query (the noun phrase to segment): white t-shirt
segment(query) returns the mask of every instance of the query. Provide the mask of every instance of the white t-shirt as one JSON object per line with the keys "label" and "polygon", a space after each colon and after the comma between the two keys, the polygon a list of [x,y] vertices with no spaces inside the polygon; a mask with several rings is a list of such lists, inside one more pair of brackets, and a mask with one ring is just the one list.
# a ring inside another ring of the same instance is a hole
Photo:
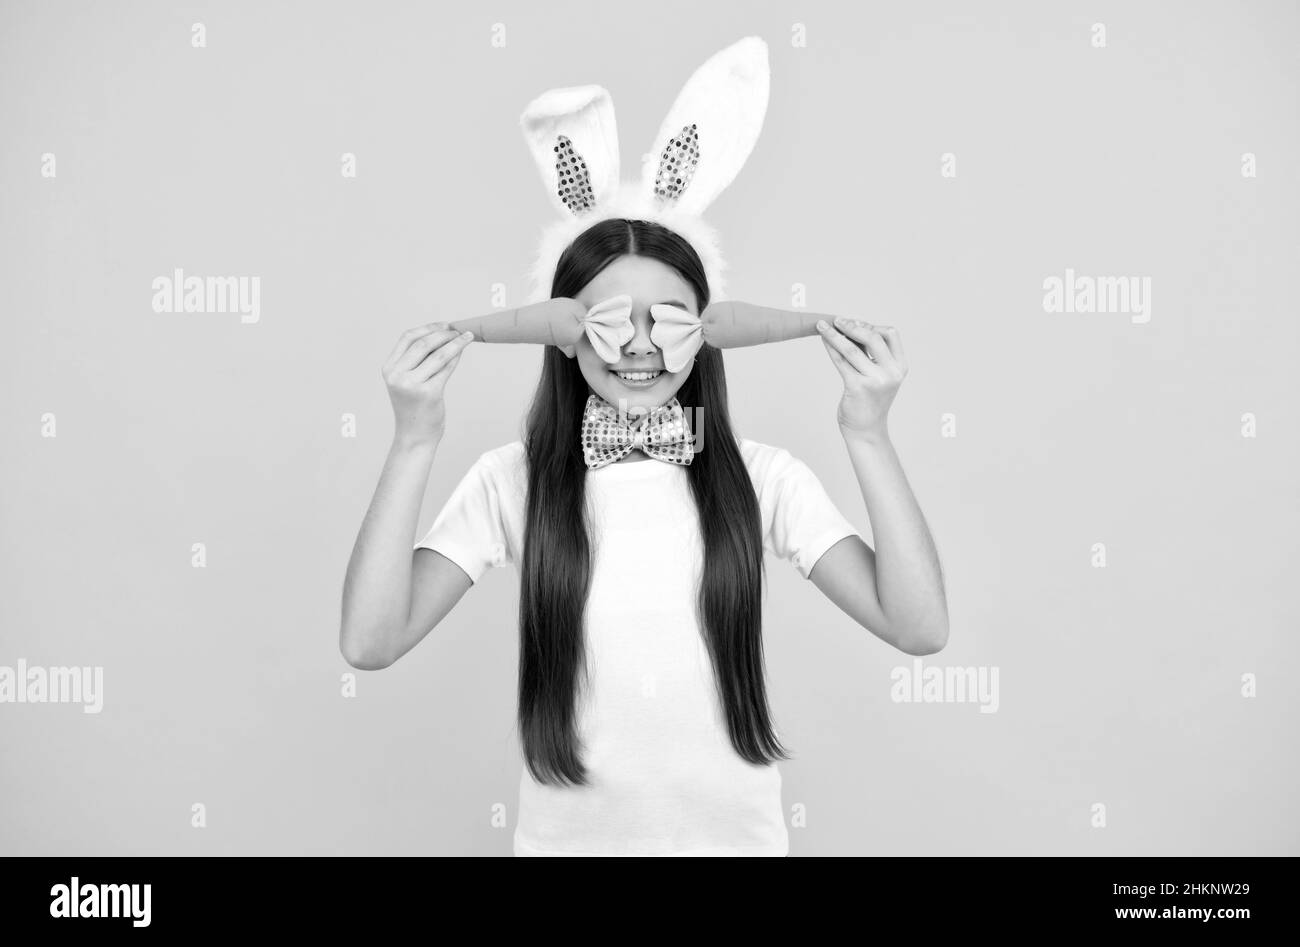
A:
{"label": "white t-shirt", "polygon": [[[591,786],[562,787],[539,784],[523,766],[514,855],[785,855],[789,851],[778,766],[750,764],[737,754],[729,740],[706,643],[693,611],[704,549],[686,467],[647,458],[587,471],[586,499],[593,524],[593,571],[586,614],[586,649],[591,685],[579,691],[578,732]],[[517,441],[482,454],[461,480],[417,548],[433,549],[454,562],[476,583],[488,568],[520,563],[525,522],[526,460],[523,442]],[[761,508],[764,548],[791,563],[806,580],[823,552],[845,537],[861,535],[836,507],[811,469],[787,450],[743,439],[738,442]]]}

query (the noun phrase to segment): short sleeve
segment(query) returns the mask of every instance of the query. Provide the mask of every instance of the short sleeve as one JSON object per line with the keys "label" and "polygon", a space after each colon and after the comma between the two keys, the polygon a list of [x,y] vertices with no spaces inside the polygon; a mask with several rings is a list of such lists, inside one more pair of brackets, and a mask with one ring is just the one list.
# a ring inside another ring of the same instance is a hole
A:
{"label": "short sleeve", "polygon": [[488,453],[480,456],[461,479],[436,517],[431,527],[416,547],[436,551],[456,563],[476,584],[489,568],[503,566],[511,561],[504,520],[502,491],[503,477],[498,463]]}
{"label": "short sleeve", "polygon": [[829,548],[848,536],[862,537],[860,533],[835,505],[814,473],[806,464],[783,449],[776,449],[767,470],[767,474],[760,497],[765,522],[769,523],[764,545],[776,555],[791,562],[804,579],[808,579],[816,563]]}

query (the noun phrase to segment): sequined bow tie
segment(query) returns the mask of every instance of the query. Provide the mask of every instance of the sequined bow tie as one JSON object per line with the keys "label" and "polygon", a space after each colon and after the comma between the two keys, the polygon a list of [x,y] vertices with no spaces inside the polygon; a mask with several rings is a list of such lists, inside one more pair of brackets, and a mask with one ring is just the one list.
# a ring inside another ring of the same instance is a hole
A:
{"label": "sequined bow tie", "polygon": [[[655,304],[649,307],[653,323],[650,333],[651,341],[662,351],[667,370],[676,374],[685,368],[703,344],[703,325],[700,317],[680,307],[667,304]],[[632,300],[629,294],[622,294],[598,303],[590,309],[582,321],[584,331],[595,350],[606,363],[615,364],[621,360],[621,349],[634,337],[635,329],[631,321]],[[576,355],[576,346],[568,345],[559,347],[570,359]]]}
{"label": "sequined bow tie", "polygon": [[634,449],[640,449],[651,458],[683,466],[691,464],[694,454],[693,436],[686,423],[683,410],[676,398],[650,410],[647,416],[632,418],[626,413],[620,414],[619,408],[592,393],[586,403],[582,424],[582,442],[585,462],[589,469],[597,469],[621,460]]}

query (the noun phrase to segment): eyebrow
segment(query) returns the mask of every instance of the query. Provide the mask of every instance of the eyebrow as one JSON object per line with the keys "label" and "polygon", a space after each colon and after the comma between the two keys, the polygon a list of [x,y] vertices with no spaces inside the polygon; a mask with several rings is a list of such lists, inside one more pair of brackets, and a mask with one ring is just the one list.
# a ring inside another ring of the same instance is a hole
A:
{"label": "eyebrow", "polygon": [[684,309],[688,308],[686,304],[676,299],[669,300],[664,300],[657,304],[670,305],[675,305]]}

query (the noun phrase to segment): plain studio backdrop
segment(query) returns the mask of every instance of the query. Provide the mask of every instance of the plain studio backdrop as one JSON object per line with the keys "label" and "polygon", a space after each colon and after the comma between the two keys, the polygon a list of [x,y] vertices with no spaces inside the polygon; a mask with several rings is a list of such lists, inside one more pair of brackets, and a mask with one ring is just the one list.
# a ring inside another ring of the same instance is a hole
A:
{"label": "plain studio backdrop", "polygon": [[[0,703],[0,850],[7,854],[510,854],[521,762],[515,735],[518,573],[495,568],[413,652],[384,672],[359,672],[351,698],[337,644],[342,577],[393,431],[379,366],[406,327],[490,311],[498,287],[517,306],[540,227],[553,215],[517,127],[524,104],[548,87],[601,83],[615,100],[626,176],[684,81],[709,55],[748,34],[768,40],[773,80],[765,128],[746,169],[706,215],[721,230],[733,297],[780,307],[803,288],[808,309],[899,326],[912,368],[891,413],[891,433],[940,550],[951,608],[951,644],[923,666],[997,670],[999,703],[897,701],[893,673],[914,663],[854,624],[787,563],[769,556],[765,631],[773,710],[797,758],[781,766],[793,854],[1297,854],[1297,504],[1298,15],[1294,3],[1227,3],[629,4],[128,4],[19,3],[0,7],[0,232],[4,306],[0,665],[103,667],[103,711],[66,704]],[[733,417],[739,433],[803,458],[870,542],[869,520],[834,418],[842,382],[817,338],[726,353]],[[449,387],[449,425],[413,536],[422,533],[476,456],[517,438],[543,355],[538,346],[471,346]],[[260,314],[155,312],[153,282],[174,273],[260,278]],[[1068,273],[1151,280],[1149,321],[1134,312],[1047,312],[1044,282]]]}

